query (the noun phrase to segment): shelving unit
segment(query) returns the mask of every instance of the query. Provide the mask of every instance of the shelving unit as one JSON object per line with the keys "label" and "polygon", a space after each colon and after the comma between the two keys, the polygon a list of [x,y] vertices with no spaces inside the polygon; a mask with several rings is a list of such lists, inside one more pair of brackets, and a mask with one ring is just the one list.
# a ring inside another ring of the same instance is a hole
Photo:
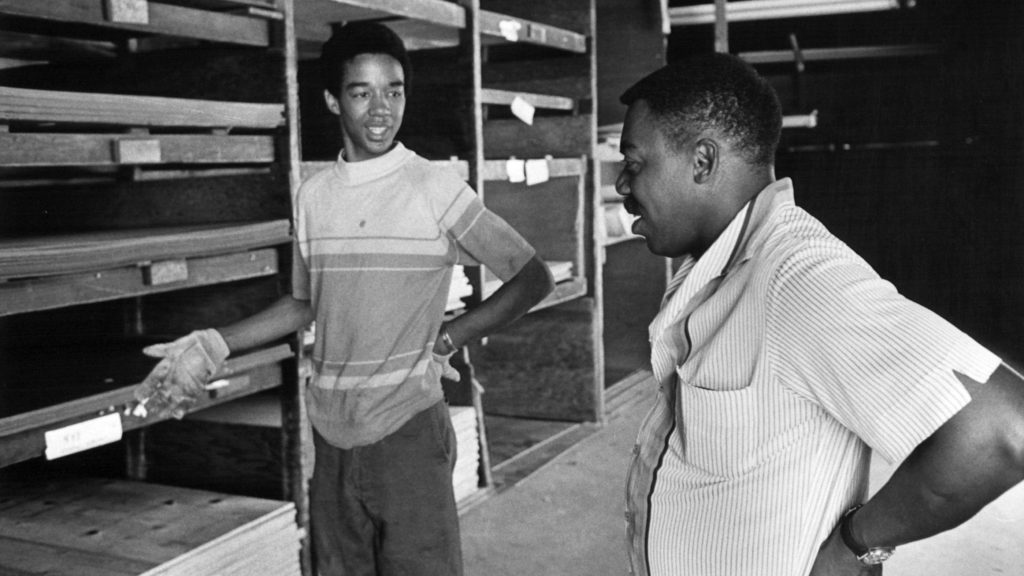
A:
{"label": "shelving unit", "polygon": [[[279,433],[278,491],[266,498],[179,489],[154,482],[147,467],[152,444],[146,431],[165,419],[137,411],[133,390],[156,362],[140,353],[145,344],[172,339],[192,329],[228,323],[274,300],[288,279],[289,233],[295,86],[288,73],[290,0],[196,0],[169,2],[78,0],[43,2],[14,0],[0,4],[0,56],[15,64],[0,70],[0,243],[0,482],[5,501],[0,543],[0,566],[16,571],[45,565],[52,574],[206,573],[298,574],[309,565],[305,543],[306,501],[299,434],[303,425],[295,346],[287,340],[231,358],[217,377],[217,384],[189,410],[193,413],[258,393],[277,396],[284,424]],[[186,528],[202,511],[183,512],[174,505],[188,500],[208,505],[230,501],[214,531],[192,526],[190,536],[168,545],[159,531],[132,528],[133,519],[153,500],[164,501],[166,514],[158,520]],[[61,535],[68,522],[51,502],[68,500],[109,509],[105,519],[83,538]],[[241,545],[264,537],[281,552],[245,566],[230,557]],[[16,509],[34,510],[33,519],[9,523]],[[227,513],[237,504],[254,514]]]}

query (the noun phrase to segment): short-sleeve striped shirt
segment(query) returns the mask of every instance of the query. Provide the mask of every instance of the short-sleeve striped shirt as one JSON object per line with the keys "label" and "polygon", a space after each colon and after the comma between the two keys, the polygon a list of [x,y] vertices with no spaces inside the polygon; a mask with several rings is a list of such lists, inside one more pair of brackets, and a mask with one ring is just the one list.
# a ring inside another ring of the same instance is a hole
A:
{"label": "short-sleeve striped shirt", "polygon": [[900,461],[971,399],[953,371],[984,383],[1001,360],[937,315],[903,297],[856,254],[793,202],[791,181],[784,179],[770,185],[743,209],[701,259],[684,261],[651,328],[652,366],[660,388],[655,404],[641,428],[627,484],[627,536],[633,573],[654,576],[806,576],[819,548],[845,509],[866,497],[870,449],[892,462]]}
{"label": "short-sleeve striped shirt", "polygon": [[484,207],[477,194],[452,170],[437,167],[399,144],[382,157],[354,163],[340,159],[334,166],[311,177],[299,190],[295,219],[296,252],[293,262],[293,297],[310,300],[315,313],[316,337],[311,355],[314,375],[306,397],[310,420],[325,439],[339,448],[370,444],[396,430],[412,416],[442,399],[440,358],[433,356],[432,349],[445,309],[454,264],[484,265],[507,282],[534,256],[534,249],[509,225]]}

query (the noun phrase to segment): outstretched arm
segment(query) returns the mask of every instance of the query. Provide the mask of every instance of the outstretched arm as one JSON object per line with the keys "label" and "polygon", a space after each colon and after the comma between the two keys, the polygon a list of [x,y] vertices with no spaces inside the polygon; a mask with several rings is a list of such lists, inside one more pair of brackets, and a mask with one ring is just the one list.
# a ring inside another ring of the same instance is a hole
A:
{"label": "outstretched arm", "polygon": [[[957,374],[971,396],[971,402],[917,447],[898,468],[890,479],[852,518],[850,528],[856,539],[869,546],[895,546],[923,539],[958,526],[1010,488],[1024,480],[1024,378],[1006,366],[1000,366],[984,385]],[[844,545],[836,529],[821,549],[810,576],[875,574],[861,565]]]}
{"label": "outstretched arm", "polygon": [[315,317],[309,300],[297,300],[290,295],[285,295],[267,308],[249,317],[218,329],[231,351],[236,352],[258,346],[297,331],[309,325]]}

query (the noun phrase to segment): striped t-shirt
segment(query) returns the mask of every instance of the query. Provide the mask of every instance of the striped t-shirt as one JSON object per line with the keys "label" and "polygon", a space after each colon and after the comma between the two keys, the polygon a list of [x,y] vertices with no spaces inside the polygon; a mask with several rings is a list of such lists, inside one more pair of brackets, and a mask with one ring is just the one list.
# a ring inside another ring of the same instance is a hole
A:
{"label": "striped t-shirt", "polygon": [[654,406],[641,427],[627,483],[627,533],[632,573],[653,576],[806,576],[820,546],[845,510],[866,497],[870,449],[892,462],[900,461],[971,399],[953,371],[984,383],[1001,360],[937,315],[903,297],[857,255],[793,202],[791,181],[784,179],[770,185],[745,207],[701,258],[684,261],[670,286],[661,310],[651,325],[652,365],[660,390]]}
{"label": "striped t-shirt", "polygon": [[335,447],[348,448],[376,442],[443,397],[440,381],[442,360],[431,353],[444,313],[454,264],[484,265],[507,282],[535,255],[532,247],[504,221],[486,209],[474,191],[453,170],[436,167],[398,143],[387,155],[351,164],[340,157],[336,165],[309,178],[297,193],[295,223],[296,253],[293,262],[293,297],[310,301],[315,312],[316,338],[311,355],[314,375],[307,393],[308,416],[319,433]]}

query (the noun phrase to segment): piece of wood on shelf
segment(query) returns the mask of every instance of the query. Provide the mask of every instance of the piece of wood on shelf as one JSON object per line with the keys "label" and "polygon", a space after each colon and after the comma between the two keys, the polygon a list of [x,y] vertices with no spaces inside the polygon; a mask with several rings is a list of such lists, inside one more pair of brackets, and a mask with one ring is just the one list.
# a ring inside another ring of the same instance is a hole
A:
{"label": "piece of wood on shelf", "polygon": [[63,236],[0,239],[0,278],[11,278],[62,275],[175,258],[213,255],[282,244],[290,241],[290,224],[287,219],[256,223],[150,228],[89,233]]}
{"label": "piece of wood on shelf", "polygon": [[273,129],[284,125],[284,105],[278,104],[242,103],[180,98],[55,91],[0,86],[0,123],[31,122],[62,124],[110,125],[136,127],[219,128]]}
{"label": "piece of wood on shelf", "polygon": [[[76,25],[84,24],[116,30],[211,41],[261,47],[270,46],[270,29],[265,19],[163,3],[147,2],[147,23],[111,20],[107,2],[122,3],[122,0],[63,0],[59,2],[32,0],[3,0],[0,4],[0,14],[40,19],[56,23]],[[124,13],[119,11],[115,15]]]}
{"label": "piece of wood on shelf", "polygon": [[457,3],[440,0],[407,0],[382,2],[378,0],[301,0],[295,3],[295,21],[296,35],[301,42],[310,46],[303,52],[318,53],[319,44],[330,38],[331,24],[370,19],[385,19],[384,23],[401,35],[408,50],[454,46],[458,44],[458,30],[466,27],[465,9]]}
{"label": "piece of wood on shelf", "polygon": [[[112,414],[120,415],[122,431],[128,431],[147,426],[166,419],[152,414],[141,416],[132,414],[132,410],[138,403],[134,396],[135,384],[73,400],[59,403],[0,419],[0,467],[37,457],[46,451],[46,432]],[[190,413],[282,385],[280,361],[294,357],[289,346],[282,344],[228,360],[223,369],[213,380],[224,380],[223,385],[199,398]]]}
{"label": "piece of wood on shelf", "polygon": [[139,136],[114,134],[1,133],[0,138],[0,166],[9,168],[43,166],[116,166],[172,164],[249,164],[274,162],[275,158],[274,137],[269,135],[153,135],[140,140]]}
{"label": "piece of wood on shelf", "polygon": [[0,282],[0,317],[17,314],[62,308],[69,306],[128,298],[187,288],[217,284],[272,275],[280,271],[277,249],[268,248],[216,256],[191,258],[183,260],[186,278],[171,282],[146,280],[147,268],[152,275],[152,265],[161,266],[161,261],[149,266],[130,266],[52,277],[41,277]]}
{"label": "piece of wood on shelf", "polygon": [[587,40],[585,35],[558,27],[505,14],[480,9],[479,15],[480,21],[480,30],[485,43],[491,43],[522,42],[577,53],[585,53],[587,49]]}
{"label": "piece of wood on shelf", "polygon": [[518,97],[535,108],[555,110],[573,110],[575,106],[573,99],[565,97],[497,89],[484,88],[480,92],[482,103],[486,105],[502,105],[511,106]]}
{"label": "piece of wood on shelf", "polygon": [[145,483],[116,480],[79,478],[46,482],[14,483],[4,486],[4,513],[0,519],[0,550],[18,552],[0,555],[0,572],[16,574],[44,573],[56,576],[108,576],[126,574],[157,576],[300,575],[299,551],[301,536],[293,503]]}
{"label": "piece of wood on shelf", "polygon": [[[943,50],[942,46],[927,44],[908,44],[906,45],[880,45],[800,49],[800,58],[804,61],[831,61],[840,60],[896,58],[927,56],[941,54]],[[797,57],[794,50],[777,50],[773,51],[760,51],[742,52],[737,55],[741,58],[751,64],[768,64],[793,62]]]}

